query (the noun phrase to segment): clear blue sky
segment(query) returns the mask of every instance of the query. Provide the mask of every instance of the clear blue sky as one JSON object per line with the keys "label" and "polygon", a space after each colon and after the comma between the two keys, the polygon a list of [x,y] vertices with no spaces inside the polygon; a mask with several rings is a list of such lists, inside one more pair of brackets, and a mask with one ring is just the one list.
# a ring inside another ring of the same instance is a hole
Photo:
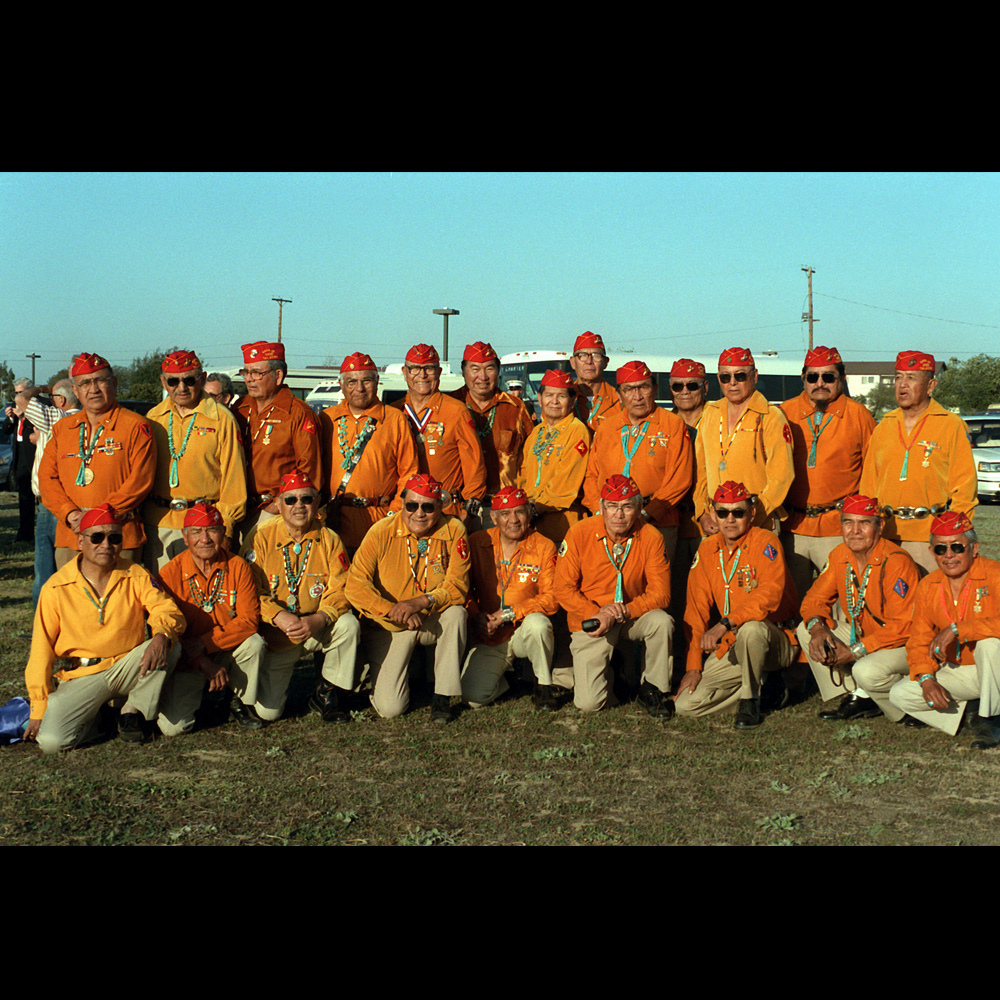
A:
{"label": "clear blue sky", "polygon": [[160,347],[193,347],[209,368],[241,364],[240,343],[277,337],[277,295],[293,301],[283,309],[283,336],[291,367],[321,363],[361,349],[381,363],[400,361],[409,345],[423,340],[441,348],[442,320],[431,309],[448,306],[461,310],[450,323],[450,357],[456,363],[465,344],[482,338],[500,351],[570,347],[584,329],[602,334],[609,348],[652,354],[707,354],[738,344],[799,359],[807,346],[805,265],[814,266],[815,342],[837,346],[846,358],[877,361],[905,348],[927,350],[942,359],[1000,352],[1000,174],[554,174],[435,174],[388,172],[355,174],[0,174],[0,356],[19,374],[30,374],[29,353],[36,351],[38,380],[67,365],[72,353],[96,351],[118,365]]}

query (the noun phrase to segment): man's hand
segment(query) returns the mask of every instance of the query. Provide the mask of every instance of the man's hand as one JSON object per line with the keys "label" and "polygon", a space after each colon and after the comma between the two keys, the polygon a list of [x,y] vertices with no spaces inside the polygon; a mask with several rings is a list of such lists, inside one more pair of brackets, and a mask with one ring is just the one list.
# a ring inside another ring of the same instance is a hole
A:
{"label": "man's hand", "polygon": [[931,707],[937,710],[942,711],[947,710],[951,704],[951,697],[947,691],[933,678],[927,678],[921,684],[921,690],[923,694],[925,702]]}
{"label": "man's hand", "polygon": [[170,648],[171,642],[164,634],[157,634],[150,640],[142,657],[140,669],[140,677],[145,677],[147,673],[162,669],[167,666],[167,658]]}
{"label": "man's hand", "polygon": [[307,624],[297,615],[284,609],[276,615],[273,621],[273,625],[278,628],[293,642],[300,644],[310,637],[310,632]]}
{"label": "man's hand", "polygon": [[423,617],[419,612],[428,606],[425,594],[396,603],[390,609],[387,616],[390,621],[411,631],[419,630],[423,622]]}
{"label": "man's hand", "polygon": [[600,608],[594,617],[598,619],[600,623],[599,628],[589,633],[583,633],[593,638],[598,638],[607,634],[614,625],[619,624],[629,618],[629,613],[626,604],[619,602],[614,602]]}
{"label": "man's hand", "polygon": [[719,622],[703,634],[700,641],[700,649],[704,652],[714,652],[727,632],[725,625]]}
{"label": "man's hand", "polygon": [[719,532],[719,526],[713,511],[707,510],[699,519],[699,524],[703,532],[706,536],[710,536]]}
{"label": "man's hand", "polygon": [[25,742],[35,742],[41,725],[42,719],[30,719],[22,737]]}
{"label": "man's hand", "polygon": [[949,625],[941,630],[935,637],[931,644],[931,656],[940,663],[958,662],[957,638]]}
{"label": "man's hand", "polygon": [[228,674],[224,667],[216,664],[207,656],[203,655],[198,658],[197,663],[198,670],[208,679],[209,684],[208,688],[209,692],[215,692],[223,689],[229,684],[229,679]]}
{"label": "man's hand", "polygon": [[83,515],[81,510],[77,509],[69,513],[66,517],[66,522],[70,529],[75,533],[79,533],[79,525]]}
{"label": "man's hand", "polygon": [[681,681],[674,699],[676,704],[681,695],[687,692],[694,692],[698,686],[702,678],[702,670],[692,670],[686,672]]}
{"label": "man's hand", "polygon": [[497,626],[494,622],[495,616],[482,612],[472,616],[471,623],[472,627],[475,632],[485,637],[490,637],[496,632]]}

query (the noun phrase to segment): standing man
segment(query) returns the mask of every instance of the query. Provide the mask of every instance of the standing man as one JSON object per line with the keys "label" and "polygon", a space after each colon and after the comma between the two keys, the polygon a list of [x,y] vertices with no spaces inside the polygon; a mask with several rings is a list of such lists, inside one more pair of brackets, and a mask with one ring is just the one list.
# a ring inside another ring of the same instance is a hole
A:
{"label": "standing man", "polygon": [[891,701],[899,710],[952,736],[957,733],[967,701],[979,698],[979,712],[972,726],[972,749],[986,749],[1000,745],[1000,562],[980,557],[978,539],[967,514],[950,511],[933,519],[930,529],[930,544],[938,569],[922,579],[916,589],[912,626],[906,646],[910,679],[898,682],[890,691]]}
{"label": "standing man", "polygon": [[320,416],[321,436],[329,497],[329,526],[338,532],[348,551],[354,553],[370,526],[401,507],[401,496],[405,482],[417,472],[417,450],[405,416],[398,410],[378,400],[379,375],[374,362],[368,355],[357,352],[345,358],[340,370],[340,383],[344,397],[342,402],[325,410]]}
{"label": "standing man", "polygon": [[791,639],[798,601],[777,537],[771,532],[753,525],[754,499],[743,484],[728,480],[715,489],[712,514],[721,528],[702,542],[689,577],[685,627],[688,641],[687,670],[674,699],[677,714],[695,716],[736,709],[735,729],[747,729],[761,725],[760,690],[765,672],[787,668],[794,661],[796,651]]}
{"label": "standing man", "polygon": [[787,564],[800,594],[805,594],[812,584],[814,573],[822,573],[831,551],[842,543],[839,504],[848,496],[857,492],[864,460],[875,422],[867,408],[844,394],[844,365],[837,349],[820,346],[808,352],[802,372],[803,393],[783,403],[781,408],[788,421],[793,441],[794,478],[787,495],[785,505],[789,512],[781,537]]}
{"label": "standing man", "polygon": [[[895,723],[904,715],[889,701],[889,689],[908,672],[905,644],[910,630],[914,597],[920,571],[909,555],[892,542],[882,538],[882,519],[878,500],[854,494],[844,499],[840,519],[843,542],[831,551],[828,564],[803,599],[800,612],[803,620],[796,631],[800,646],[805,651],[824,703],[846,691],[836,708],[818,713],[821,720],[840,721],[884,715]],[[838,615],[830,614],[839,602]]]}
{"label": "standing man", "polygon": [[899,543],[927,572],[937,567],[928,546],[930,518],[948,511],[970,515],[977,504],[977,474],[965,423],[931,398],[936,385],[934,356],[916,351],[902,351],[896,358],[894,387],[898,408],[885,414],[873,432],[862,472],[860,492],[879,499],[885,519],[885,536]]}
{"label": "standing man", "polygon": [[434,647],[434,692],[431,708],[431,722],[446,723],[452,719],[451,698],[462,695],[460,675],[467,634],[467,613],[464,607],[469,589],[469,546],[465,528],[460,519],[442,514],[442,485],[425,474],[417,474],[406,483],[400,515],[376,523],[365,536],[348,573],[347,598],[363,614],[362,641],[375,679],[371,702],[380,717],[391,718],[404,714],[409,705],[408,663],[417,644]]}
{"label": "standing man", "polygon": [[2,430],[10,436],[12,444],[12,470],[19,501],[19,512],[18,529],[15,540],[21,542],[34,541],[35,504],[31,481],[36,451],[36,447],[31,438],[35,428],[32,422],[26,415],[25,410],[33,384],[31,379],[21,378],[14,383],[14,404],[6,408]]}
{"label": "standing man", "polygon": [[704,535],[716,534],[720,527],[715,521],[711,499],[722,482],[737,474],[755,501],[753,524],[777,531],[779,522],[785,515],[783,504],[794,474],[791,433],[786,419],[780,408],[773,406],[756,390],[757,372],[751,352],[745,348],[734,347],[723,351],[719,359],[718,377],[724,399],[707,402],[700,424],[695,447],[697,467],[695,494],[696,518]]}
{"label": "standing man", "polygon": [[147,530],[145,562],[150,571],[157,571],[188,548],[183,533],[186,512],[200,501],[209,501],[221,513],[229,550],[234,548],[236,526],[245,515],[247,494],[245,468],[238,425],[230,410],[205,393],[206,376],[195,352],[178,350],[166,356],[161,363],[161,383],[168,396],[148,412],[157,449],[157,470],[153,489],[143,508],[143,517]]}
{"label": "standing man", "polygon": [[57,519],[55,561],[59,569],[77,554],[77,535],[83,512],[103,504],[111,505],[122,524],[123,542],[119,558],[138,562],[145,536],[139,512],[142,503],[152,488],[156,469],[156,449],[149,420],[117,404],[117,381],[107,360],[95,354],[77,355],[69,369],[75,393],[83,409],[79,414],[65,417],[56,424],[39,468],[39,484],[42,501]]}
{"label": "standing man", "polygon": [[603,378],[603,373],[609,362],[602,338],[588,330],[577,338],[570,361],[570,365],[577,377],[575,387],[577,392],[576,405],[576,416],[594,432],[606,418],[621,416],[621,405],[619,397]]}
{"label": "standing man", "polygon": [[691,487],[693,480],[693,454],[689,435],[682,418],[656,406],[654,377],[643,361],[630,361],[616,372],[621,412],[603,420],[594,437],[584,487],[584,504],[595,514],[599,512],[603,484],[614,474],[633,479],[640,488],[643,502],[642,517],[660,530],[665,541],[668,558],[673,559],[677,541],[679,517],[677,505]]}
{"label": "standing man", "polygon": [[314,482],[321,482],[321,450],[317,423],[311,407],[295,396],[284,383],[287,371],[284,344],[259,341],[241,346],[245,365],[241,372],[247,386],[247,395],[240,400],[235,412],[242,435],[247,468],[248,510],[241,529],[245,541],[257,523],[263,523],[280,514],[276,496],[282,476],[298,468]]}
{"label": "standing man", "polygon": [[478,517],[486,487],[486,472],[480,441],[472,414],[468,408],[453,398],[440,392],[441,367],[437,351],[429,345],[417,344],[407,353],[403,368],[403,374],[409,390],[404,399],[391,404],[406,415],[415,438],[419,470],[441,484],[442,488],[450,497],[444,508],[444,514],[458,516],[465,520],[468,515]]}
{"label": "standing man", "polygon": [[638,700],[653,718],[668,719],[674,708],[667,698],[671,684],[673,620],[665,610],[670,602],[670,573],[662,536],[641,517],[643,494],[633,479],[615,473],[602,484],[599,516],[574,524],[561,545],[554,588],[557,601],[567,612],[574,676],[574,703],[580,711],[593,712],[615,704],[610,675],[611,658],[617,644],[626,639],[645,643],[645,660]]}
{"label": "standing man", "polygon": [[232,380],[228,374],[214,371],[207,376],[204,391],[220,405],[233,408],[238,401]]}

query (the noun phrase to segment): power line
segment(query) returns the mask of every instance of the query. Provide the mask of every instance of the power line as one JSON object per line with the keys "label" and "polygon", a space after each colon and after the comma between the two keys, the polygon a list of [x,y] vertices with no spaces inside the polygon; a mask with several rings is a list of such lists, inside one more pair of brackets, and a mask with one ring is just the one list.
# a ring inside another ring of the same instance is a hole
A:
{"label": "power line", "polygon": [[909,316],[916,318],[922,318],[938,322],[950,323],[988,329],[1000,329],[999,325],[972,323],[935,317],[882,307],[822,293],[814,293],[817,295],[874,309]]}

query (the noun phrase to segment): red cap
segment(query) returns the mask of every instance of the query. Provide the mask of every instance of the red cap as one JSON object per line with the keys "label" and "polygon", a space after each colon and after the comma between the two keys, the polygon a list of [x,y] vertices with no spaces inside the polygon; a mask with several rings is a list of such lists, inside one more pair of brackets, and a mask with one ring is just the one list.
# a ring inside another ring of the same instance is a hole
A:
{"label": "red cap", "polygon": [[165,374],[182,374],[202,367],[201,362],[193,351],[177,350],[165,356],[161,364],[161,371]]}
{"label": "red cap", "polygon": [[529,504],[528,495],[521,489],[513,486],[507,486],[500,489],[493,497],[491,505],[493,510],[512,509]]}
{"label": "red cap", "polygon": [[671,377],[695,377],[704,378],[706,374],[705,366],[701,363],[690,359],[678,359],[673,364],[669,373]]}
{"label": "red cap", "polygon": [[432,365],[436,367],[440,367],[440,359],[438,353],[434,347],[426,344],[417,344],[410,349],[404,358],[406,362],[413,365],[426,366]]}
{"label": "red cap", "polygon": [[881,509],[877,499],[868,497],[860,494],[854,494],[845,498],[842,505],[842,513],[847,514],[881,516]]}
{"label": "red cap", "polygon": [[419,495],[429,497],[436,500],[440,500],[442,495],[442,485],[430,476],[426,474],[416,474],[409,479],[405,485],[404,490],[413,492]]}
{"label": "red cap", "polygon": [[220,511],[210,502],[202,501],[189,508],[185,515],[183,527],[205,527],[222,526],[224,522]]}
{"label": "red cap", "polygon": [[935,361],[932,355],[916,351],[903,351],[898,353],[895,365],[895,369],[899,371],[928,371],[933,373],[935,369]]}
{"label": "red cap", "polygon": [[541,386],[564,389],[574,389],[575,385],[571,374],[561,370],[547,370],[540,381]]}
{"label": "red cap", "polygon": [[361,352],[355,352],[345,358],[340,368],[340,372],[351,371],[377,371],[377,367],[371,357]]}
{"label": "red cap", "polygon": [[830,348],[823,346],[818,346],[809,351],[805,358],[804,367],[820,367],[836,365],[842,363],[842,359],[836,348]]}
{"label": "red cap", "polygon": [[91,374],[100,370],[111,367],[108,361],[102,357],[96,354],[88,354],[84,353],[75,357],[69,371],[69,375],[74,378],[82,375]]}
{"label": "red cap", "polygon": [[730,504],[739,502],[750,499],[751,497],[746,488],[742,483],[738,483],[734,481],[726,481],[717,488],[713,497],[713,502]]}
{"label": "red cap", "polygon": [[961,534],[972,529],[973,525],[969,517],[965,514],[960,512],[947,511],[942,514],[934,517],[931,522],[930,535],[949,536]]}
{"label": "red cap", "polygon": [[628,362],[617,370],[616,379],[618,385],[637,382],[641,381],[648,378],[652,378],[652,373],[645,362],[636,360]]}
{"label": "red cap", "polygon": [[754,360],[749,348],[733,347],[722,351],[718,362],[719,366],[754,366]]}
{"label": "red cap", "polygon": [[463,356],[463,361],[484,364],[494,360],[498,360],[498,356],[495,351],[489,343],[481,342],[478,341],[474,343],[466,346]]}
{"label": "red cap", "polygon": [[309,489],[316,490],[315,486],[306,473],[296,467],[292,472],[284,474],[281,478],[280,484],[278,490],[279,495],[291,490],[302,489]]}
{"label": "red cap", "polygon": [[286,356],[283,343],[274,343],[262,341],[258,341],[248,344],[241,345],[244,363],[275,360],[284,361]]}
{"label": "red cap", "polygon": [[634,496],[641,496],[641,491],[633,479],[616,473],[606,480],[601,489],[601,497],[605,500],[619,501],[628,499]]}
{"label": "red cap", "polygon": [[587,330],[577,338],[574,346],[573,353],[582,350],[599,350],[603,353],[606,353],[605,346],[601,337]]}
{"label": "red cap", "polygon": [[81,533],[89,528],[102,525],[121,525],[121,521],[117,513],[109,504],[105,503],[97,507],[87,510],[81,518],[78,529]]}

